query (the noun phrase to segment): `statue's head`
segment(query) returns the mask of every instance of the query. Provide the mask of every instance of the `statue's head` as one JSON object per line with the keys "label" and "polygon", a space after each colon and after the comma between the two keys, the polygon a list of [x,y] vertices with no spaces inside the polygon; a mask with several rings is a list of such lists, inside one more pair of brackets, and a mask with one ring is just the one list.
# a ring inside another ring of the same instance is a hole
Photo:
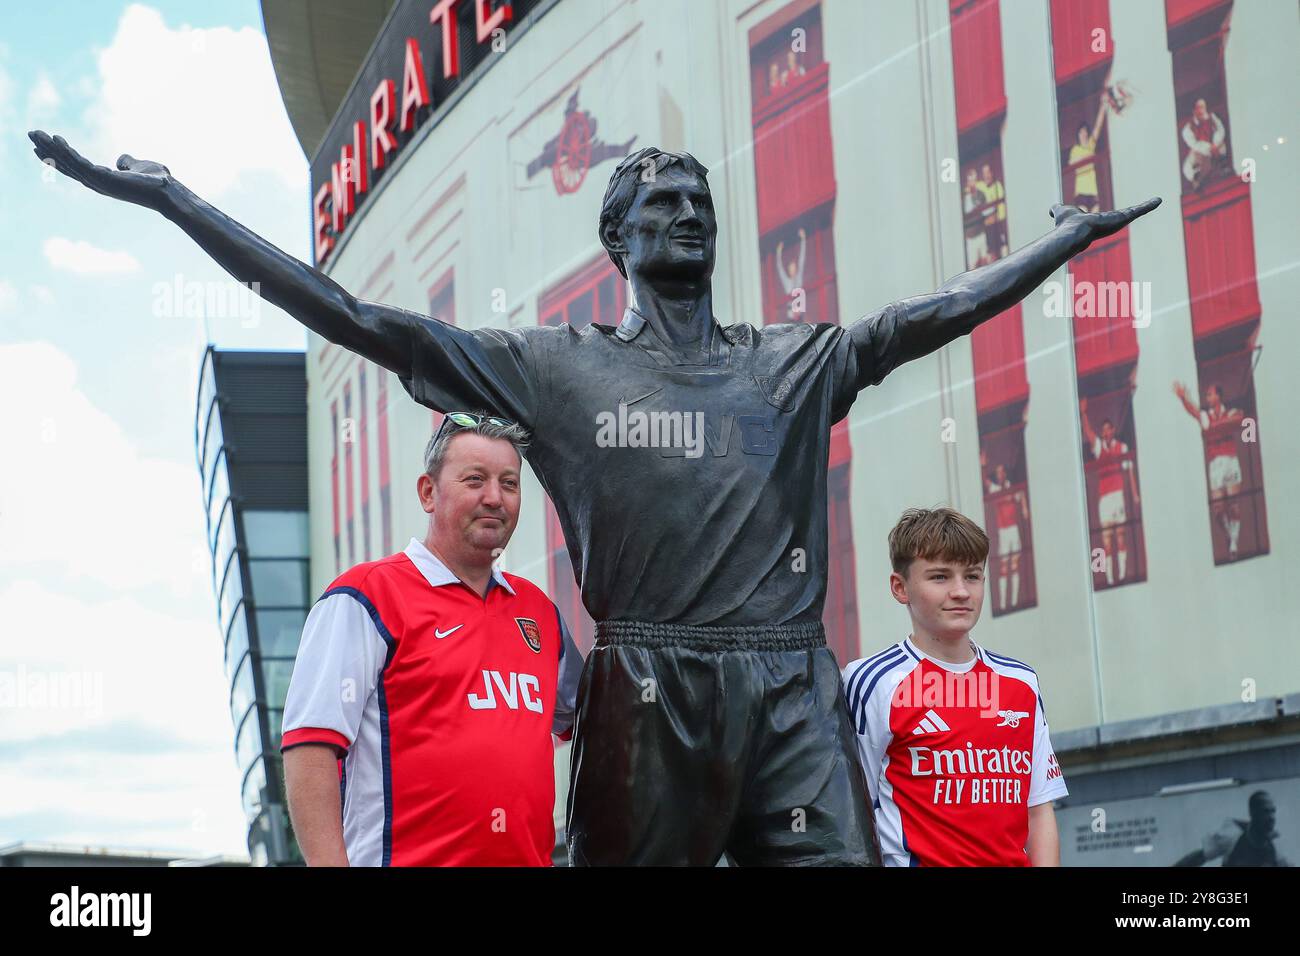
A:
{"label": "statue's head", "polygon": [[711,276],[714,264],[717,223],[707,179],[707,169],[688,153],[671,153],[649,146],[625,158],[612,173],[602,205],[598,234],[612,261],[626,279],[631,273],[651,281],[657,279],[705,281]]}

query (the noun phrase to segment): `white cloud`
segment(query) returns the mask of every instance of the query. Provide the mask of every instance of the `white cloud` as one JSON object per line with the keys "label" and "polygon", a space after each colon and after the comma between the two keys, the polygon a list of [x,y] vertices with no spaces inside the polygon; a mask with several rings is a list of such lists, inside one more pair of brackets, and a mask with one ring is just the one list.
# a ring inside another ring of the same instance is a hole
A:
{"label": "white cloud", "polygon": [[0,314],[11,311],[17,307],[18,303],[18,293],[12,283],[5,279],[0,279]]}
{"label": "white cloud", "polygon": [[19,839],[181,849],[196,853],[241,853],[245,835],[221,647],[214,606],[195,467],[141,457],[116,423],[79,390],[74,361],[49,343],[0,346],[0,405],[22,413],[0,417],[0,444],[8,464],[0,472],[0,707],[0,843]]}
{"label": "white cloud", "polygon": [[[139,456],[116,421],[97,408],[77,386],[77,369],[71,358],[47,342],[0,347],[0,408],[21,409],[23,414],[0,415],[0,446],[9,465],[0,469],[0,579],[15,578],[14,570],[46,565],[101,587],[146,591],[164,588],[180,599],[211,592],[210,565],[204,546],[205,527],[196,466]],[[133,374],[125,364],[121,373]]]}
{"label": "white cloud", "polygon": [[29,91],[27,102],[27,109],[29,121],[48,116],[56,110],[61,102],[61,98],[57,90],[47,75],[42,72]]}
{"label": "white cloud", "polygon": [[134,3],[123,12],[111,45],[97,54],[99,76],[95,95],[84,116],[92,135],[83,154],[110,168],[121,153],[165,164],[175,176],[200,195],[212,200],[234,185],[242,174],[274,177],[306,198],[307,166],[280,99],[266,40],[257,29],[169,27],[158,10]]}
{"label": "white cloud", "polygon": [[83,275],[97,275],[133,272],[141,268],[139,263],[129,252],[103,250],[84,240],[71,240],[60,237],[52,237],[44,242],[42,247],[45,257],[52,267]]}
{"label": "white cloud", "polygon": [[54,304],[55,300],[54,292],[48,287],[43,285],[33,285],[29,287],[29,291],[33,299],[41,306],[50,306]]}

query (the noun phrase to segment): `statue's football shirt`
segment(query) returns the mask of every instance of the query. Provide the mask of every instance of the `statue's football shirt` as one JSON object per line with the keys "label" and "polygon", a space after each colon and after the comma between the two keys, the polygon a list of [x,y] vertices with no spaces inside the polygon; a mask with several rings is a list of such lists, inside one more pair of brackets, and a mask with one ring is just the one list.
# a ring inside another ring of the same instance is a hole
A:
{"label": "statue's football shirt", "polygon": [[826,591],[828,458],[832,425],[846,416],[860,388],[879,382],[899,362],[898,312],[892,304],[868,319],[853,339],[848,329],[833,324],[711,325],[706,341],[691,349],[663,341],[640,315],[630,308],[617,328],[604,325],[465,330],[410,313],[411,376],[401,381],[415,400],[437,411],[482,410],[519,421],[534,433],[526,458],[555,505],[584,604],[593,618],[699,625],[756,625],[820,620]]}

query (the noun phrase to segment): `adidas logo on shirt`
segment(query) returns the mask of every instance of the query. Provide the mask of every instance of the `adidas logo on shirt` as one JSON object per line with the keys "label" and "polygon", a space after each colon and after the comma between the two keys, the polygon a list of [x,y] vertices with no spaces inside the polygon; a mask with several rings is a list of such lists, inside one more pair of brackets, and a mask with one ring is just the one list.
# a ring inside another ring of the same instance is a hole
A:
{"label": "adidas logo on shirt", "polygon": [[949,731],[950,727],[945,723],[935,710],[930,709],[917,727],[912,730],[912,735],[918,735],[926,733],[936,733],[942,731]]}

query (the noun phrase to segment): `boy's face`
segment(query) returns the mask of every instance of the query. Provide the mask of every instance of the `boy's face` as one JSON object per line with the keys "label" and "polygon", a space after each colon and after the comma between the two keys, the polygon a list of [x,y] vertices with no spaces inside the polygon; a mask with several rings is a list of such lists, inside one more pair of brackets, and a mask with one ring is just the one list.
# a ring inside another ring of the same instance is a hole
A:
{"label": "boy's face", "polygon": [[956,639],[968,634],[980,616],[984,595],[984,569],[982,565],[961,566],[954,561],[917,558],[911,564],[905,577],[891,572],[891,592],[899,603],[907,605],[915,628],[939,639]]}

